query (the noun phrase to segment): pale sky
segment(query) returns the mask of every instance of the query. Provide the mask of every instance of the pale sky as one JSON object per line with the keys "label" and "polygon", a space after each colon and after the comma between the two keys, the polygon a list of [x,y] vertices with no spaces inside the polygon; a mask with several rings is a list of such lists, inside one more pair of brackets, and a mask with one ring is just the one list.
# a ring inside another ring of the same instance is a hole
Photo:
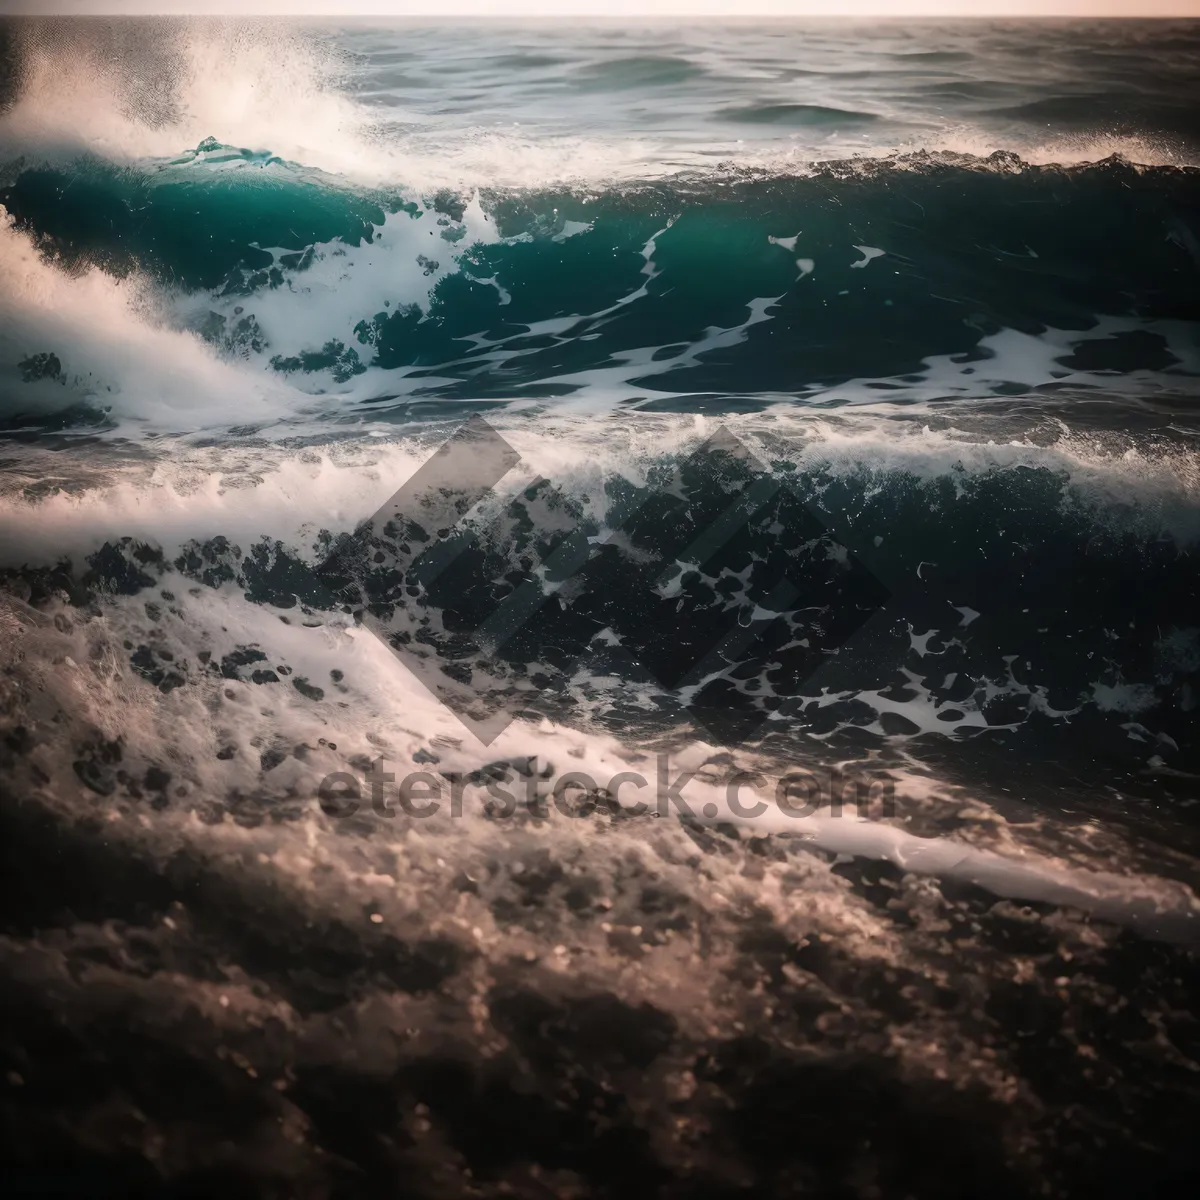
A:
{"label": "pale sky", "polygon": [[253,15],[264,14],[406,16],[542,16],[559,18],[585,15],[621,18],[708,16],[941,16],[1065,16],[1088,17],[1121,16],[1183,16],[1200,18],[1200,0],[0,0],[0,13],[96,15],[101,14],[192,14]]}

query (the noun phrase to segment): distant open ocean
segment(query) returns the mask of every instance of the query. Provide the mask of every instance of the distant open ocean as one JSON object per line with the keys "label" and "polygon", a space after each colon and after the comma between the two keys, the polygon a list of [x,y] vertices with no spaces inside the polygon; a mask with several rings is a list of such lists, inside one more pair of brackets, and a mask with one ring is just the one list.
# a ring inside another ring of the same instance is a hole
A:
{"label": "distant open ocean", "polygon": [[[0,934],[0,981],[12,1018],[0,1034],[0,1127],[18,1195],[878,1197],[1182,1195],[1199,1181],[1191,1140],[1200,1103],[1200,970],[1200,21],[540,25],[8,19],[0,24]],[[372,795],[417,773],[443,799],[432,816]]]}

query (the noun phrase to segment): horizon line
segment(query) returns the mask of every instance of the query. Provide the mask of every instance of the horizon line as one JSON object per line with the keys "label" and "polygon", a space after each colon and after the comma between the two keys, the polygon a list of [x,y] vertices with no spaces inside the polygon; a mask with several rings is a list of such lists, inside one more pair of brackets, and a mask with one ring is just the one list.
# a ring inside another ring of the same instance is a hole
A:
{"label": "horizon line", "polygon": [[470,20],[567,22],[580,19],[633,24],[682,20],[783,21],[910,20],[933,19],[958,21],[1017,20],[1200,20],[1200,0],[1152,0],[1149,4],[1131,0],[1053,0],[1047,5],[1031,0],[997,0],[984,8],[958,0],[751,0],[613,0],[429,0],[351,0],[350,4],[329,0],[125,0],[0,0],[0,16],[87,17],[305,17]]}

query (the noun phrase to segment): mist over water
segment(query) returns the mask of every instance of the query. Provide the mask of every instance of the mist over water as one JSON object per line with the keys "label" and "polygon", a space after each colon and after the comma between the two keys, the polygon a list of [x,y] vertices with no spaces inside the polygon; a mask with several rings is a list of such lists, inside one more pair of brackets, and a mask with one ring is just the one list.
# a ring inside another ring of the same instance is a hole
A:
{"label": "mist over water", "polygon": [[[596,26],[254,21],[10,21],[0,24],[0,811],[12,901],[0,929],[4,985],[18,1019],[4,1039],[4,1134],[22,1186],[42,1186],[47,1163],[125,1194],[486,1195],[1100,1195],[1192,1181],[1184,1116],[1194,1102],[1197,783],[1200,779],[1200,26],[1188,21]],[[414,816],[395,789],[414,773],[438,790],[438,812]],[[440,452],[465,466],[392,502]],[[624,772],[643,779],[648,812],[608,788]],[[361,799],[353,814],[321,799],[334,776]]]}

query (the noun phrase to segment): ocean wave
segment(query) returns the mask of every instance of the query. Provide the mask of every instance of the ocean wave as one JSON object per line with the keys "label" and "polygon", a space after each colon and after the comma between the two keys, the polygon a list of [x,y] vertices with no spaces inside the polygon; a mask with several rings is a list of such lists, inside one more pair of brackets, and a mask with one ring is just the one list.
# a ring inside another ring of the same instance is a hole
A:
{"label": "ocean wave", "polygon": [[[1043,736],[1084,755],[1103,737],[1107,769],[1131,777],[1160,767],[1193,771],[1197,752],[1192,711],[1200,698],[1195,639],[1200,498],[1194,456],[1176,447],[1104,450],[1075,435],[1046,446],[980,443],[963,434],[891,426],[851,414],[840,420],[791,424],[732,417],[703,429],[678,418],[501,423],[522,464],[467,519],[475,547],[444,580],[412,587],[418,576],[394,562],[399,533],[357,549],[363,518],[377,512],[452,430],[443,423],[388,438],[268,443],[224,438],[212,447],[176,445],[165,458],[111,462],[105,475],[70,480],[71,453],[42,454],[0,504],[7,587],[41,605],[64,593],[75,607],[139,604],[164,588],[177,597],[197,587],[261,606],[316,630],[378,619],[390,636],[422,646],[411,669],[462,669],[478,657],[470,698],[637,740],[699,719],[706,740],[754,736],[785,758],[795,743],[824,752],[984,736],[1033,754]],[[743,476],[767,491],[714,556],[687,567],[688,530],[727,508]],[[471,646],[470,632],[521,579],[540,592],[535,615],[499,652]],[[756,632],[720,669],[694,678],[690,655],[735,622]],[[144,638],[127,646],[142,676],[173,688],[188,681],[179,650],[141,652]],[[596,548],[571,568],[568,604],[558,563],[572,537]],[[777,596],[779,578],[790,580],[794,595]],[[675,560],[674,579],[654,581]]]}
{"label": "ocean wave", "polygon": [[[89,159],[69,169],[21,169],[0,194],[11,216],[3,251],[25,283],[8,295],[5,405],[11,414],[36,412],[48,399],[107,408],[112,394],[128,395],[62,327],[70,310],[87,326],[86,302],[49,315],[36,297],[72,291],[72,279],[111,280],[163,326],[204,342],[261,393],[291,386],[355,403],[442,399],[637,405],[643,408],[769,405],[791,398],[809,403],[918,402],[1031,394],[1048,389],[1113,388],[1150,395],[1188,390],[1199,367],[1194,333],[1200,174],[1184,168],[1138,168],[1116,159],[1084,168],[1035,168],[1012,156],[911,155],[886,163],[846,160],[800,176],[719,173],[604,191],[391,192],[351,188],[302,168],[210,143],[149,171],[129,172]],[[26,365],[54,357],[57,388]]]}

